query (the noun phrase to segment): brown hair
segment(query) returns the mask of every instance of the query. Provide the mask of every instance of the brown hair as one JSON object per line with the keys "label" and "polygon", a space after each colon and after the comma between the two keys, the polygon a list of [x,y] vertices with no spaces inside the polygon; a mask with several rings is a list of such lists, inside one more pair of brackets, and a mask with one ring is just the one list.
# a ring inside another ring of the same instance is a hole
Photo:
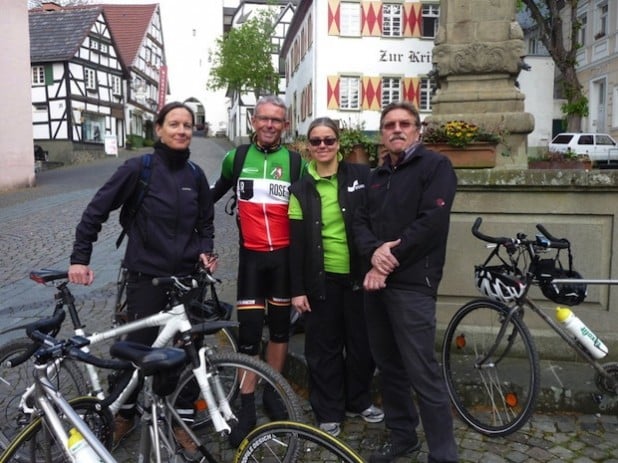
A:
{"label": "brown hair", "polygon": [[381,113],[380,120],[380,131],[383,127],[383,121],[386,115],[390,112],[396,109],[402,109],[410,113],[415,119],[415,124],[417,128],[421,127],[420,115],[417,109],[412,103],[404,101],[399,102],[393,102],[384,107]]}
{"label": "brown hair", "polygon": [[195,125],[195,116],[192,109],[187,105],[183,103],[175,101],[177,102],[171,102],[163,106],[157,115],[155,122],[158,126],[163,126],[165,119],[169,112],[175,109],[181,108],[185,109],[190,113],[192,120],[192,125]]}
{"label": "brown hair", "polygon": [[338,141],[340,134],[339,128],[335,122],[331,118],[327,117],[320,117],[313,120],[310,124],[307,133],[307,137],[310,138],[312,130],[319,126],[324,126],[330,128],[335,134]]}

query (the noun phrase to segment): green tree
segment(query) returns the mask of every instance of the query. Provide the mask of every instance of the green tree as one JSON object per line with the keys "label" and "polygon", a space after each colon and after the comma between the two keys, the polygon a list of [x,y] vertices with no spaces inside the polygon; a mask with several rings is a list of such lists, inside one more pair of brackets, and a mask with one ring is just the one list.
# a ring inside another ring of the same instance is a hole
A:
{"label": "green tree", "polygon": [[588,101],[576,72],[576,56],[581,45],[578,41],[580,29],[582,25],[577,16],[577,9],[579,0],[564,0],[560,2],[553,0],[518,0],[530,13],[538,28],[540,38],[553,60],[561,75],[561,83],[566,101],[561,108],[566,117],[567,131],[581,131],[581,118],[587,116],[589,108]]}
{"label": "green tree", "polygon": [[262,10],[255,16],[248,20],[239,27],[233,28],[226,34],[216,40],[216,49],[213,55],[213,65],[208,83],[208,87],[213,90],[226,89],[236,92],[254,92],[257,98],[261,94],[266,93],[277,94],[279,84],[279,74],[274,68],[272,62],[272,46],[271,37],[274,30],[275,12]]}

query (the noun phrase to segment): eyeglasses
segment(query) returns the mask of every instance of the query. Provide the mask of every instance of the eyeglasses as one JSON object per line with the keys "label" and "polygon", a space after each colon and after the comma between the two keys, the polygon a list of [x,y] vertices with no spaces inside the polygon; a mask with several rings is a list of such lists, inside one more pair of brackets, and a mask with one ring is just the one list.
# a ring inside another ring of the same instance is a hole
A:
{"label": "eyeglasses", "polygon": [[383,123],[382,127],[386,130],[394,130],[397,124],[398,124],[401,129],[408,129],[413,126],[413,122],[403,120],[405,121],[391,121]]}
{"label": "eyeglasses", "polygon": [[326,138],[311,138],[308,140],[310,145],[314,147],[318,147],[323,141],[326,146],[331,146],[333,145],[337,142],[337,138],[333,137],[328,137]]}
{"label": "eyeglasses", "polygon": [[285,120],[280,118],[270,117],[262,115],[255,115],[254,118],[259,121],[262,122],[268,123],[269,122],[273,125],[280,125],[284,124]]}

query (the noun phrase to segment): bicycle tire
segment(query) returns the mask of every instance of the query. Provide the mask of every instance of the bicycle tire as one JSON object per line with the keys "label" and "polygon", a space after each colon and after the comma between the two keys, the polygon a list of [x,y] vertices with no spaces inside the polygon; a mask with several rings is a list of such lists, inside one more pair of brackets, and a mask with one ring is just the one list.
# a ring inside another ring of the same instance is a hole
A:
{"label": "bicycle tire", "polygon": [[[258,424],[270,420],[263,408],[261,400],[262,396],[261,392],[265,384],[272,386],[277,393],[286,411],[288,421],[300,421],[302,414],[298,397],[290,385],[283,376],[266,363],[256,358],[241,353],[229,352],[217,352],[207,355],[210,373],[215,373],[221,381],[233,411],[237,414],[240,408],[239,389],[242,380],[239,376],[239,371],[244,370],[255,373],[258,378],[258,384],[255,391],[256,409]],[[210,418],[201,393],[199,393],[198,399],[193,402],[195,415],[191,427],[207,444],[207,448],[214,456],[222,461],[231,461],[228,444],[220,441],[224,437],[214,433],[210,424]],[[199,387],[189,367],[182,375],[175,390],[171,396],[169,402],[179,408],[184,408],[177,405],[178,399],[185,390],[199,391]],[[222,455],[221,448],[227,449],[228,454]]]}
{"label": "bicycle tire", "polygon": [[[6,366],[7,361],[27,351],[32,345],[32,341],[25,339],[13,339],[0,346],[0,418],[0,447],[5,448],[18,432],[31,421],[31,416],[19,407],[21,398],[27,388],[33,384],[33,358],[15,367]],[[82,371],[76,363],[70,360],[64,359],[60,364],[59,374],[50,373],[50,380],[66,398],[77,397],[88,394],[88,386]]]}
{"label": "bicycle tire", "polygon": [[359,454],[342,441],[315,427],[307,424],[289,421],[276,421],[262,425],[250,432],[240,445],[235,456],[235,463],[246,463],[259,461],[278,462],[311,462],[320,461],[354,463],[364,463],[365,461]]}
{"label": "bicycle tire", "polygon": [[[0,463],[31,463],[35,462],[46,463],[60,463],[69,461],[47,431],[46,423],[42,417],[37,417],[19,432],[0,456]],[[100,401],[92,397],[78,397],[68,401],[72,408],[78,413],[107,449],[111,450],[113,438],[113,430],[114,420],[108,409],[99,406]],[[73,426],[67,420],[65,428],[67,432]]]}
{"label": "bicycle tire", "polygon": [[[482,434],[493,437],[506,436],[520,429],[528,420],[534,411],[540,388],[540,371],[538,354],[529,331],[518,312],[512,316],[500,343],[496,346],[497,335],[510,309],[504,304],[487,299],[478,299],[465,304],[455,313],[446,330],[442,348],[442,368],[449,396],[460,418],[470,426]],[[475,362],[485,356],[495,345],[496,349],[480,369]]]}

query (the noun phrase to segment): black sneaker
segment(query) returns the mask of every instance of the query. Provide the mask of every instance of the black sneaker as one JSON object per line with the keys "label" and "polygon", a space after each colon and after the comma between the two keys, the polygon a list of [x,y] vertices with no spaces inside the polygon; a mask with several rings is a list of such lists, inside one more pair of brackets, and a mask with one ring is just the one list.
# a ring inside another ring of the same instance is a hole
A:
{"label": "black sneaker", "polygon": [[237,448],[243,440],[255,426],[257,421],[254,398],[254,393],[248,394],[241,394],[241,408],[237,415],[238,421],[236,425],[231,430],[229,437],[229,442],[232,447]]}
{"label": "black sneaker", "polygon": [[271,421],[279,421],[288,419],[288,414],[285,406],[280,396],[270,384],[265,384],[263,391],[263,404],[265,413],[267,414]]}
{"label": "black sneaker", "polygon": [[419,450],[422,445],[418,439],[414,443],[408,444],[393,444],[389,442],[385,444],[376,452],[370,455],[369,463],[389,463],[395,461],[397,458],[408,455]]}

